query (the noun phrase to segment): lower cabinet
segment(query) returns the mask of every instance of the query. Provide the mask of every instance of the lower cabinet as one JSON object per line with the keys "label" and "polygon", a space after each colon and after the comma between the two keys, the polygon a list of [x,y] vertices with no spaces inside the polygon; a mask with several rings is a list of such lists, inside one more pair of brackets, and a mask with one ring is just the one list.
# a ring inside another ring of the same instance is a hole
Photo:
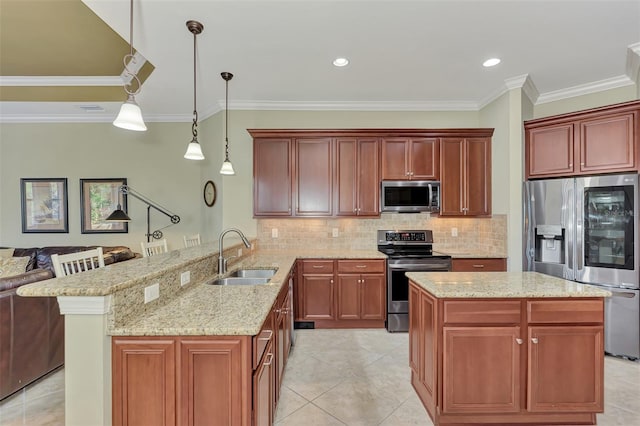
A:
{"label": "lower cabinet", "polygon": [[351,259],[330,260],[322,259],[305,259],[299,261],[298,269],[299,273],[297,291],[298,304],[300,312],[296,317],[296,321],[314,322],[315,328],[365,327],[384,327],[384,322],[386,315],[386,264],[384,260]]}
{"label": "lower cabinet", "polygon": [[452,272],[479,272],[502,271],[507,271],[506,258],[454,258],[452,261]]}
{"label": "lower cabinet", "polygon": [[435,424],[474,424],[493,423],[524,424],[595,424],[595,413],[603,412],[603,374],[604,360],[603,329],[604,307],[601,299],[439,299],[410,282],[409,302],[410,322],[409,334],[411,378],[412,384]]}
{"label": "lower cabinet", "polygon": [[159,425],[268,426],[273,424],[279,389],[291,342],[290,336],[291,314],[288,286],[284,286],[260,333],[255,336],[129,336],[112,338],[112,417],[114,425]]}

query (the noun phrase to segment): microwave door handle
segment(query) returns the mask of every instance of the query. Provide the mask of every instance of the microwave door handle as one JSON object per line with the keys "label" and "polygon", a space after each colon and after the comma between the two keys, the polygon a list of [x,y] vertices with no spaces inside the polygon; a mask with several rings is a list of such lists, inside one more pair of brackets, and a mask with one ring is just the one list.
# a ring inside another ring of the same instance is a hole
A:
{"label": "microwave door handle", "polygon": [[432,202],[433,199],[432,194],[432,185],[430,184],[428,184],[429,197],[429,201],[428,203],[429,207],[433,207]]}

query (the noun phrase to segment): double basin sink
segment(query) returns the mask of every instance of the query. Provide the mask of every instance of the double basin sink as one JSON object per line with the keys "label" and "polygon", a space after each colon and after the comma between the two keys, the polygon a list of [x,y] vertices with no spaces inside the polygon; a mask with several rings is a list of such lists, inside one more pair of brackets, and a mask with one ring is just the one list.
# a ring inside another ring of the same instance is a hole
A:
{"label": "double basin sink", "polygon": [[206,283],[208,284],[213,285],[259,285],[268,283],[271,277],[276,273],[276,269],[240,269],[230,274],[228,277],[220,278]]}

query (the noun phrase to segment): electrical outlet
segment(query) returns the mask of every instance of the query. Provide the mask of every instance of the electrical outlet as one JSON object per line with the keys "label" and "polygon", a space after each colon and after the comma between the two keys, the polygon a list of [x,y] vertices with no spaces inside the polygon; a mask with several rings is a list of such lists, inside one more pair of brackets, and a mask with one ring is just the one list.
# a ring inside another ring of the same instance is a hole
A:
{"label": "electrical outlet", "polygon": [[337,228],[333,228],[332,231],[332,237],[336,238],[339,237],[339,229]]}
{"label": "electrical outlet", "polygon": [[271,234],[272,238],[278,238],[278,229],[276,228],[272,228],[271,230]]}
{"label": "electrical outlet", "polygon": [[183,286],[189,283],[190,281],[190,271],[184,271],[186,272],[182,272],[180,278],[181,282],[181,286]]}
{"label": "electrical outlet", "polygon": [[454,228],[451,228],[451,236],[456,237],[458,236],[458,229],[456,227],[452,227]]}
{"label": "electrical outlet", "polygon": [[144,303],[148,303],[154,300],[159,298],[159,283],[155,283],[151,285],[144,288]]}

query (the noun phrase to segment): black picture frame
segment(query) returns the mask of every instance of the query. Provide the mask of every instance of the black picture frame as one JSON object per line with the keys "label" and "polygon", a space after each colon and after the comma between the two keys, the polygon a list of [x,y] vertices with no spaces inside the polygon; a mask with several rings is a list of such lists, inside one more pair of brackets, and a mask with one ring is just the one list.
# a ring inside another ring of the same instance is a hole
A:
{"label": "black picture frame", "polygon": [[120,187],[127,184],[127,178],[88,178],[86,179],[80,179],[80,202],[81,234],[128,233],[128,223],[124,222],[108,222],[104,220],[107,217],[120,205],[123,211],[127,212],[127,195],[120,192]]}
{"label": "black picture frame", "polygon": [[22,233],[68,233],[68,203],[67,178],[20,178],[21,198],[21,207]]}

